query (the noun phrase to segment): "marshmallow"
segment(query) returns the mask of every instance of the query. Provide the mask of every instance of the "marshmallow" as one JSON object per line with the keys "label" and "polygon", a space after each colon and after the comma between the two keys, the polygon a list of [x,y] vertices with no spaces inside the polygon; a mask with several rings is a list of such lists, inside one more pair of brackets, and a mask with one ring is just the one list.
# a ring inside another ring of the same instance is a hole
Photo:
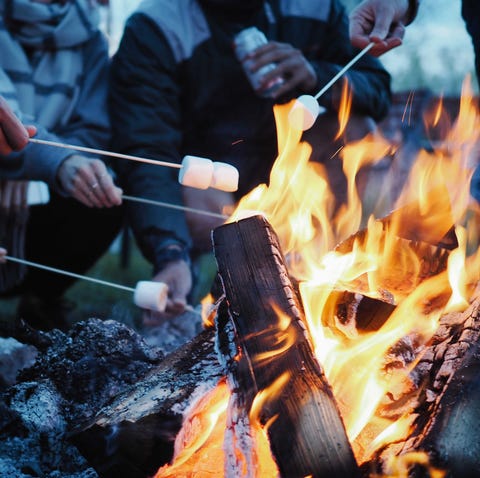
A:
{"label": "marshmallow", "polygon": [[27,205],[45,204],[49,202],[50,198],[49,191],[48,187],[46,183],[41,181],[29,181],[28,185],[27,194]]}
{"label": "marshmallow", "polygon": [[143,281],[139,281],[136,286],[134,293],[134,303],[141,308],[161,312],[165,311],[168,294],[168,287],[164,282]]}
{"label": "marshmallow", "polygon": [[324,113],[325,109],[319,105],[317,100],[312,95],[302,95],[296,99],[292,108],[289,113],[289,123],[293,128],[304,131],[312,127],[320,113]]}
{"label": "marshmallow", "polygon": [[214,162],[213,165],[214,167],[212,181],[210,185],[212,188],[217,189],[228,192],[233,192],[238,189],[239,173],[237,169],[233,166],[229,164],[221,162]]}
{"label": "marshmallow", "polygon": [[178,180],[180,184],[200,189],[207,189],[210,185],[212,181],[214,168],[213,163],[210,159],[188,155],[183,158],[181,169],[179,171],[179,175]]}

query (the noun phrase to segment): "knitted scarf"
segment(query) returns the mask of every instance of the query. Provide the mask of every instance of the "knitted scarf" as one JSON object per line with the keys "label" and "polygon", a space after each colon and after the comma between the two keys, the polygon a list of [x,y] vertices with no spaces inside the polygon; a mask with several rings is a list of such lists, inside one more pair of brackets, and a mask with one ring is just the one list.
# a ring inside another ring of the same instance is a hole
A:
{"label": "knitted scarf", "polygon": [[48,129],[54,129],[68,122],[73,107],[78,84],[83,73],[83,63],[79,46],[90,39],[98,30],[98,11],[95,4],[90,0],[68,0],[63,3],[42,3],[30,0],[0,0],[0,93],[24,122],[34,121]]}

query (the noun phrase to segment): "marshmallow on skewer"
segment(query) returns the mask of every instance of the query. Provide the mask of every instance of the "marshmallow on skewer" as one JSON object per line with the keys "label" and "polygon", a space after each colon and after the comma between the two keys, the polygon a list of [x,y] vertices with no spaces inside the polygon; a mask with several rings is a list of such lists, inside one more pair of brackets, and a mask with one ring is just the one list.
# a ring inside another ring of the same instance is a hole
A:
{"label": "marshmallow on skewer", "polygon": [[213,163],[210,159],[188,155],[183,158],[181,169],[179,171],[178,182],[184,186],[188,186],[200,189],[207,189],[212,184],[214,168]]}
{"label": "marshmallow on skewer", "polygon": [[214,162],[213,165],[214,167],[212,181],[210,185],[212,188],[228,192],[233,192],[238,189],[239,173],[237,169],[233,166],[229,164],[221,162]]}
{"label": "marshmallow on skewer", "polygon": [[138,307],[159,312],[164,312],[166,308],[168,293],[168,287],[164,282],[144,281],[139,281],[134,291],[134,302]]}
{"label": "marshmallow on skewer", "polygon": [[304,131],[312,127],[320,113],[324,113],[325,108],[321,107],[316,98],[310,95],[302,95],[296,99],[292,108],[289,113],[288,119],[291,126],[296,129]]}

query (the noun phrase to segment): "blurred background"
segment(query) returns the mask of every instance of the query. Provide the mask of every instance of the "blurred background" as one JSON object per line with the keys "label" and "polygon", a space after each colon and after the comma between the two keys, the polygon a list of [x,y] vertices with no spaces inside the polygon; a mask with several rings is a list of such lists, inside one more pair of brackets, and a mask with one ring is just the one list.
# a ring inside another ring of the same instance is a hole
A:
{"label": "blurred background", "polygon": [[[462,81],[468,73],[474,78],[474,56],[472,44],[461,17],[461,0],[422,0],[416,21],[407,28],[403,46],[393,50],[380,58],[382,62],[392,75],[394,92],[428,88],[435,94],[456,95],[460,93]],[[138,4],[140,0],[110,0],[110,5],[103,10],[103,28],[109,38],[112,55],[117,47],[122,34],[124,22]],[[361,0],[341,0],[349,12]]]}

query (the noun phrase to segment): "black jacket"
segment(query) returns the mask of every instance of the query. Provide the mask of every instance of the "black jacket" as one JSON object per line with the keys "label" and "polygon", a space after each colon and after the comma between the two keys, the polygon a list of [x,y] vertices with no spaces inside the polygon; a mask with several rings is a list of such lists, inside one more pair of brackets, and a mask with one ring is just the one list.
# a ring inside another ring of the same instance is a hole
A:
{"label": "black jacket", "polygon": [[[186,153],[234,164],[240,171],[240,195],[266,179],[276,156],[276,133],[271,100],[258,97],[252,90],[232,49],[233,35],[246,26],[256,25],[271,39],[291,44],[300,49],[314,67],[318,77],[318,88],[311,92],[294,91],[292,97],[305,93],[314,94],[334,76],[358,51],[352,48],[348,34],[348,20],[343,7],[337,0],[270,0],[271,11],[261,9],[252,15],[240,14],[236,19],[233,10],[221,11],[195,0],[146,0],[129,19],[118,51],[113,59],[110,102],[114,135],[114,148],[122,152],[179,163]],[[180,212],[154,206],[131,205],[131,222],[142,252],[154,263],[165,241],[176,240],[189,247],[190,240],[184,217]],[[353,89],[353,111],[379,120],[386,114],[390,104],[390,77],[376,58],[366,55],[348,72],[348,80]],[[127,161],[118,168],[121,184],[128,194],[181,204],[181,188],[177,180],[178,170]],[[334,108],[331,91],[320,98],[320,103],[330,109]]]}

